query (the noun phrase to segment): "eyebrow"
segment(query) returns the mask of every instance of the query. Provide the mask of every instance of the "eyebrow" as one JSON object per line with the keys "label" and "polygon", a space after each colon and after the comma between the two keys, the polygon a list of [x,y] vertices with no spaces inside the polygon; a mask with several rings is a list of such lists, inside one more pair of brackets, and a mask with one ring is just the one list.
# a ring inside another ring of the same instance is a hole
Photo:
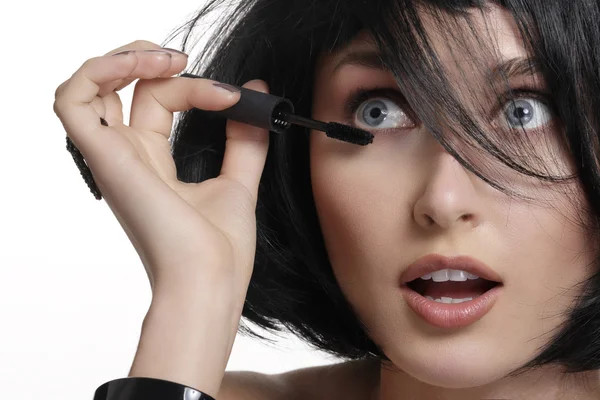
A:
{"label": "eyebrow", "polygon": [[542,70],[541,65],[535,58],[513,58],[502,63],[493,68],[489,73],[488,80],[492,82],[500,80],[504,80],[523,76],[541,74]]}
{"label": "eyebrow", "polygon": [[371,69],[376,69],[389,71],[389,68],[385,65],[380,52],[373,50],[355,50],[357,51],[352,51],[345,54],[337,61],[331,73],[333,75],[342,67],[348,65],[355,65],[365,67]]}
{"label": "eyebrow", "polygon": [[[526,75],[535,75],[541,73],[541,65],[533,58],[514,58],[496,65],[487,75],[488,81],[493,82],[514,78]],[[375,69],[385,71],[390,71],[383,61],[383,57],[380,52],[373,50],[359,50],[346,53],[337,61],[331,73],[333,75],[344,66],[349,65],[353,65],[360,66],[371,69]]]}

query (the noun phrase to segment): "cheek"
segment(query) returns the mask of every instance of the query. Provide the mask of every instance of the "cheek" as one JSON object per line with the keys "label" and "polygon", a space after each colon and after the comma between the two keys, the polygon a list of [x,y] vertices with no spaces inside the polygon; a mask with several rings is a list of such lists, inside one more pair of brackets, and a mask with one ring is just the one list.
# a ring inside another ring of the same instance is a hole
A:
{"label": "cheek", "polygon": [[585,203],[580,189],[574,184],[565,185],[561,187],[554,183],[546,184],[538,182],[530,186],[529,195],[536,199],[531,202],[515,199],[507,201],[506,208],[506,214],[514,226],[514,230],[517,240],[530,246],[519,246],[536,254],[569,257],[592,251],[589,238],[586,232],[584,215]]}
{"label": "cheek", "polygon": [[[543,297],[556,295],[567,288],[571,288],[584,279],[592,272],[592,263],[598,250],[597,245],[593,243],[593,238],[588,235],[584,226],[582,200],[576,196],[557,193],[555,188],[540,195],[545,199],[544,204],[522,204],[507,210],[513,235],[505,242],[507,246],[504,250],[514,264],[522,266],[521,277],[515,284],[520,285],[524,292]],[[526,282],[536,282],[536,285],[527,285]]]}
{"label": "cheek", "polygon": [[394,279],[392,272],[398,268],[389,268],[390,259],[394,257],[392,250],[397,248],[400,242],[402,229],[406,228],[407,209],[406,200],[398,196],[402,191],[401,184],[393,184],[399,178],[391,166],[380,165],[373,168],[373,159],[369,157],[356,157],[349,161],[330,154],[326,155],[315,149],[311,154],[311,174],[313,193],[321,227],[332,267],[340,285],[350,297],[360,283],[363,294],[370,286],[374,288],[384,280]]}
{"label": "cheek", "polygon": [[[484,239],[491,240],[497,236],[497,245],[490,254],[498,261],[498,266],[506,275],[506,296],[499,301],[498,325],[502,318],[512,320],[510,324],[505,324],[505,334],[517,338],[534,339],[543,342],[542,332],[551,331],[564,321],[565,312],[573,303],[581,289],[580,284],[593,272],[594,266],[593,262],[596,251],[584,229],[577,222],[581,212],[576,199],[556,192],[556,187],[543,193],[537,191],[538,201],[527,203],[520,199],[505,200],[502,206],[496,201],[497,217],[491,221],[494,225]],[[485,242],[481,241],[482,249],[486,248]],[[541,199],[545,200],[544,204],[540,203]]]}

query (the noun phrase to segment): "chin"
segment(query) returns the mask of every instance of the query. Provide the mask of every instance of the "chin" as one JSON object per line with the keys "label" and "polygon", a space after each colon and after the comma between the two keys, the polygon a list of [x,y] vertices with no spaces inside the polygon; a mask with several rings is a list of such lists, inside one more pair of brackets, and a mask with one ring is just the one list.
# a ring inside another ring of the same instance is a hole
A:
{"label": "chin", "polygon": [[442,351],[436,351],[431,345],[419,352],[416,348],[412,348],[409,354],[386,354],[396,367],[412,378],[429,385],[451,389],[467,388],[483,386],[492,383],[501,379],[513,370],[514,366],[505,365],[506,361],[502,359],[504,353],[497,351],[492,354],[481,351],[481,341],[479,346],[470,346],[466,348],[448,343]]}
{"label": "chin", "polygon": [[412,372],[405,371],[415,379],[426,384],[449,389],[456,389],[478,387],[487,385],[500,379],[505,374],[494,374],[493,370],[480,366],[472,368],[471,367],[455,368],[451,365],[447,366],[438,365],[435,369],[426,366],[419,368]]}

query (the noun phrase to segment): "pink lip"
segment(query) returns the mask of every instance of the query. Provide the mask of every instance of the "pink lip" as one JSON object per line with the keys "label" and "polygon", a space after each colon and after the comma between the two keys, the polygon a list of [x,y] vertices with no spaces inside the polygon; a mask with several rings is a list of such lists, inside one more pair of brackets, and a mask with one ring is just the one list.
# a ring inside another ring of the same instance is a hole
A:
{"label": "pink lip", "polygon": [[409,306],[414,312],[431,325],[436,327],[448,329],[451,328],[460,328],[468,326],[479,320],[490,311],[503,289],[502,284],[497,286],[470,301],[454,304],[446,304],[433,301],[422,296],[405,285],[400,288],[404,298]]}
{"label": "pink lip", "polygon": [[401,282],[403,285],[418,278],[429,273],[444,269],[451,269],[462,270],[487,280],[497,282],[502,282],[501,278],[497,273],[484,263],[472,257],[462,256],[447,257],[437,254],[429,254],[419,259],[410,265],[401,275]]}
{"label": "pink lip", "polygon": [[464,256],[447,257],[437,254],[430,254],[419,259],[410,265],[401,275],[401,291],[409,307],[418,315],[431,325],[440,328],[458,328],[465,327],[480,319],[490,311],[503,289],[503,284],[498,285],[470,301],[454,304],[446,304],[427,299],[409,287],[407,283],[427,274],[443,269],[453,269],[462,270],[487,280],[501,283],[502,279],[499,275],[484,263],[473,258]]}

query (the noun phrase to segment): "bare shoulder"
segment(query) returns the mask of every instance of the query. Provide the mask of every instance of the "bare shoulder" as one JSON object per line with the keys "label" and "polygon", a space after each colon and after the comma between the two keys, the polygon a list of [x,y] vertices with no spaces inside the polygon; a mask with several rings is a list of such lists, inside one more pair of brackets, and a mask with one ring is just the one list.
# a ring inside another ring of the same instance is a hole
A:
{"label": "bare shoulder", "polygon": [[358,399],[363,400],[369,397],[374,384],[378,381],[379,373],[378,364],[371,361],[350,361],[330,365],[311,367],[294,370],[279,374],[264,374],[247,371],[226,371],[217,400],[289,400],[309,398],[315,400],[325,399],[330,400],[340,399],[349,400]]}
{"label": "bare shoulder", "polygon": [[[282,374],[288,388],[300,399],[308,398],[316,400],[334,400],[338,399],[349,400],[364,400],[370,398],[373,388],[379,382],[379,362],[372,361],[350,361],[328,365],[299,369]],[[293,395],[289,399],[296,399]]]}
{"label": "bare shoulder", "polygon": [[216,400],[281,400],[286,399],[286,395],[288,391],[285,379],[280,375],[273,375],[260,373],[249,371],[226,371]]}

